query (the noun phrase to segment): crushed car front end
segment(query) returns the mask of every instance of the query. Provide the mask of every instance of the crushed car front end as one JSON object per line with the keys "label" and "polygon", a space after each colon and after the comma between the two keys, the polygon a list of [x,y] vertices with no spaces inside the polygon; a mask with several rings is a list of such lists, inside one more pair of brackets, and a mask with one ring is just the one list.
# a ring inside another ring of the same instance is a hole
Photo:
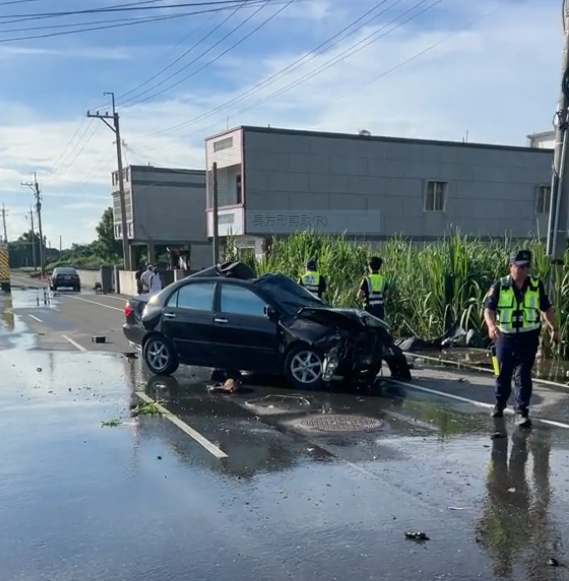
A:
{"label": "crushed car front end", "polygon": [[393,339],[385,322],[364,311],[352,309],[304,308],[297,313],[295,323],[290,328],[290,332],[296,337],[313,345],[324,356],[322,380],[327,383],[337,376],[348,379],[356,380],[373,381],[380,371],[384,361],[389,365],[391,376],[401,379],[410,379],[409,366],[405,357],[393,343]]}

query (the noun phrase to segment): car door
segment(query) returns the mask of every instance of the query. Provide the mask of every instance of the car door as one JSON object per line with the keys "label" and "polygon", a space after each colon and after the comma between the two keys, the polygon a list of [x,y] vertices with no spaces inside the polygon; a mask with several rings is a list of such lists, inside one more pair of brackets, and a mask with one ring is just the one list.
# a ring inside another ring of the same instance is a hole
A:
{"label": "car door", "polygon": [[251,289],[242,285],[225,281],[220,283],[218,291],[219,295],[217,311],[214,319],[216,348],[224,367],[262,373],[273,373],[281,370],[281,364],[278,346],[279,346],[278,324],[265,316],[266,302]]}
{"label": "car door", "polygon": [[166,302],[162,312],[161,328],[163,332],[174,344],[179,355],[180,362],[189,365],[215,367],[216,357],[213,347],[213,323],[214,315],[213,310],[216,282],[208,281],[192,281],[180,287],[169,298]]}

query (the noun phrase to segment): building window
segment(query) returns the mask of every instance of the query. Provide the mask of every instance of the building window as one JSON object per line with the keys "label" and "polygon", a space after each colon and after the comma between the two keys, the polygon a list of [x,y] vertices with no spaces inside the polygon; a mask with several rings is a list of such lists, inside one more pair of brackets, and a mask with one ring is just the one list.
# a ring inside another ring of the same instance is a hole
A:
{"label": "building window", "polygon": [[233,137],[229,137],[220,140],[213,143],[213,150],[214,152],[218,152],[224,150],[229,149],[233,147]]}
{"label": "building window", "polygon": [[551,186],[547,185],[541,185],[536,188],[536,214],[547,214],[550,212],[551,200]]}
{"label": "building window", "polygon": [[218,216],[218,224],[221,225],[230,225],[234,224],[235,213],[230,213],[228,214],[222,214]]}
{"label": "building window", "polygon": [[237,204],[241,204],[243,203],[242,194],[242,182],[241,175],[237,175],[236,178],[236,192]]}
{"label": "building window", "polygon": [[425,211],[434,212],[444,212],[446,207],[446,200],[448,184],[447,182],[435,181],[428,181],[425,198]]}

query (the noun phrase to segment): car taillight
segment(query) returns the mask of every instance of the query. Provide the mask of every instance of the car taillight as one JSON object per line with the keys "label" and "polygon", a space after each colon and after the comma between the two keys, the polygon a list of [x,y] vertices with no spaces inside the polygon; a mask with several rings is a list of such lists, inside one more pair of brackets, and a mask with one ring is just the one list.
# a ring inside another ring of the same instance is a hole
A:
{"label": "car taillight", "polygon": [[125,316],[127,319],[131,317],[134,313],[134,311],[132,307],[128,304],[127,303],[124,310]]}

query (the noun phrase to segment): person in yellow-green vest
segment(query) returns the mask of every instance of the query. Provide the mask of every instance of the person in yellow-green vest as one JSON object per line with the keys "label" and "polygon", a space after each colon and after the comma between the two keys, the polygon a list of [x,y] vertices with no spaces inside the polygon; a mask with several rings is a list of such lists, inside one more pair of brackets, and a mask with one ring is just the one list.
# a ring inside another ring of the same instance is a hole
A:
{"label": "person in yellow-green vest", "polygon": [[492,417],[502,418],[512,390],[511,385],[513,377],[516,386],[515,403],[516,422],[519,427],[531,428],[532,424],[529,415],[529,408],[532,391],[532,371],[539,344],[542,314],[550,329],[552,341],[558,343],[559,335],[552,303],[545,290],[543,282],[539,279],[530,275],[532,256],[530,250],[520,250],[510,255],[510,275],[494,283],[486,297],[484,307],[484,316],[490,338],[494,343],[498,365],[496,372],[495,401]]}
{"label": "person in yellow-green vest", "polygon": [[327,288],[326,278],[318,271],[317,263],[316,260],[309,260],[306,264],[306,272],[299,278],[299,284],[305,288],[310,292],[322,300]]}
{"label": "person in yellow-green vest", "polygon": [[362,280],[358,295],[358,299],[363,300],[365,310],[371,314],[383,320],[385,317],[385,301],[387,293],[387,285],[385,277],[380,272],[383,262],[380,257],[374,256],[369,260],[369,274]]}

